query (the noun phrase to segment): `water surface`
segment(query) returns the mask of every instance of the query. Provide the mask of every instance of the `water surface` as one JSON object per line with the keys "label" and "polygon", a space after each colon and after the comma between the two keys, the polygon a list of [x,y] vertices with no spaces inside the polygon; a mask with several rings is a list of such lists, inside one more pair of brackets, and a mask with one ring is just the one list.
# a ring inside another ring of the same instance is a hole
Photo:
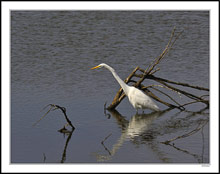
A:
{"label": "water surface", "polygon": [[[163,78],[209,88],[209,11],[204,11],[11,11],[11,163],[98,163],[102,162],[117,163],[209,163],[209,123],[192,136],[177,140],[172,145],[165,145],[160,142],[182,135],[195,129],[209,119],[209,109],[201,112],[181,112],[176,109],[159,114],[147,111],[143,114],[136,115],[136,111],[125,98],[115,112],[104,112],[104,103],[110,104],[119,87],[116,81],[107,69],[90,70],[90,68],[104,62],[113,67],[122,79],[125,79],[136,66],[146,68],[154,58],[161,54],[169,40],[172,29],[175,25],[178,32],[185,30],[164,60],[159,64],[160,70],[155,75]],[[69,118],[76,128],[71,134],[63,134],[57,131],[66,123],[63,114],[60,110],[52,111],[34,127],[32,125],[44,115],[48,109],[41,111],[47,104],[55,104],[65,107]],[[186,108],[192,111],[198,111],[204,108],[204,104],[194,104]],[[164,105],[157,103],[162,110],[168,109]],[[203,91],[192,91],[201,96]],[[153,81],[147,81],[143,84],[149,84]]]}

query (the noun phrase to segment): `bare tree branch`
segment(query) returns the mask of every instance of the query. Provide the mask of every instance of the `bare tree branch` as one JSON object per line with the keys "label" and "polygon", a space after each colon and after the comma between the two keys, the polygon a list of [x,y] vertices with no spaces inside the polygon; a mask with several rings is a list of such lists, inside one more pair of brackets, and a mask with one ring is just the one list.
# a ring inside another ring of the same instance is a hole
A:
{"label": "bare tree branch", "polygon": [[[208,107],[209,105],[209,100],[206,100],[201,97],[208,95],[207,94],[203,95],[200,97],[190,93],[186,91],[173,86],[171,86],[171,84],[175,84],[174,85],[186,87],[209,92],[209,89],[207,88],[202,87],[189,84],[180,82],[177,82],[170,80],[154,76],[154,74],[161,69],[156,67],[170,50],[173,46],[176,41],[180,36],[183,32],[184,31],[182,31],[177,34],[175,34],[176,29],[175,26],[173,30],[172,30],[170,38],[165,48],[161,54],[157,57],[151,63],[146,70],[143,69],[138,66],[134,69],[130,75],[125,79],[125,83],[127,83],[132,82],[134,87],[136,87],[142,90],[148,95],[157,101],[171,108],[177,108],[181,110],[185,109],[183,106],[198,102],[200,102],[205,103]],[[179,94],[183,94],[184,96],[189,98],[194,101],[188,102],[190,103],[181,104],[163,91],[159,90],[160,89],[152,88],[162,94],[163,94],[174,102],[177,106],[162,100],[157,96],[152,93],[149,89],[146,88],[149,88],[145,86],[141,83],[146,79],[150,79],[156,82],[161,84],[169,90],[175,91]],[[107,108],[107,109],[111,110],[116,108],[125,97],[126,96],[123,91],[121,87],[118,92],[116,94],[112,102]],[[135,77],[139,78],[138,80],[134,80],[131,78]],[[136,73],[139,71],[141,74]]]}
{"label": "bare tree branch", "polygon": [[[72,124],[68,117],[67,118],[66,112],[66,108],[62,107],[58,105],[52,104],[50,104],[46,106],[43,108],[43,110],[49,106],[50,106],[49,110],[35,123],[32,125],[34,126],[41,120],[52,110],[53,111],[57,109],[60,109],[63,113],[68,125],[70,125],[72,128],[73,131],[75,128]],[[59,131],[61,131],[65,129],[65,125],[64,128]]]}

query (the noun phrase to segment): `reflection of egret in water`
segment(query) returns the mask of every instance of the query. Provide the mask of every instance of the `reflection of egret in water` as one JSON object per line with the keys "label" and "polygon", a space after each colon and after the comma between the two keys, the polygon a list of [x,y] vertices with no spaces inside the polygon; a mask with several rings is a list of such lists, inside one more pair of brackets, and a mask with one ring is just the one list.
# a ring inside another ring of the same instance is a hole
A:
{"label": "reflection of egret in water", "polygon": [[113,146],[111,150],[110,150],[102,143],[105,149],[106,150],[107,150],[109,155],[102,155],[96,154],[97,160],[99,161],[103,161],[110,160],[111,157],[116,153],[119,148],[123,145],[124,141],[129,140],[135,140],[136,137],[144,136],[145,137],[141,137],[146,141],[151,141],[154,137],[155,136],[151,133],[153,132],[149,133],[147,132],[149,128],[150,128],[152,123],[155,119],[165,113],[163,112],[155,112],[148,114],[137,114],[133,116],[132,117],[130,121],[127,121],[118,111],[114,110],[113,111],[109,111],[111,114],[116,120],[118,124],[121,128],[122,129],[122,133],[118,140]]}
{"label": "reflection of egret in water", "polygon": [[[154,120],[161,114],[157,112],[153,112],[155,113],[148,114],[134,115],[131,119],[126,130],[125,129],[126,134],[129,139],[133,139],[138,136],[142,135],[142,133],[145,133],[150,127],[153,121]],[[148,133],[147,135],[149,135]]]}
{"label": "reflection of egret in water", "polygon": [[[147,114],[135,115],[129,121],[124,118],[121,114],[116,111],[109,111],[112,117],[114,117],[121,128],[121,135],[118,139],[116,143],[112,147],[110,151],[106,146],[106,140],[110,141],[110,133],[101,143],[105,149],[108,153],[108,155],[104,155],[96,154],[97,161],[109,161],[115,155],[119,148],[121,148],[124,142],[128,140],[136,145],[144,144],[148,146],[159,160],[162,162],[174,162],[172,155],[171,157],[167,154],[167,150],[162,149],[169,144],[169,147],[178,151],[182,154],[189,155],[193,157],[196,161],[200,163],[209,161],[209,158],[204,158],[204,147],[205,143],[204,139],[204,135],[202,133],[202,145],[201,149],[202,153],[194,153],[190,145],[183,148],[176,146],[176,143],[173,142],[178,139],[181,143],[180,139],[186,138],[198,132],[203,129],[203,127],[209,123],[209,114],[204,112],[207,110],[202,110],[198,112],[190,112],[182,111],[175,114],[164,119],[159,119],[157,118],[168,112],[170,116],[170,109],[156,113]],[[175,135],[170,137],[168,141],[172,143],[167,144],[159,140],[163,139],[167,139],[171,134]],[[152,161],[150,158],[149,160],[151,163]],[[164,135],[169,135],[165,137]],[[185,139],[183,140],[185,144]]]}

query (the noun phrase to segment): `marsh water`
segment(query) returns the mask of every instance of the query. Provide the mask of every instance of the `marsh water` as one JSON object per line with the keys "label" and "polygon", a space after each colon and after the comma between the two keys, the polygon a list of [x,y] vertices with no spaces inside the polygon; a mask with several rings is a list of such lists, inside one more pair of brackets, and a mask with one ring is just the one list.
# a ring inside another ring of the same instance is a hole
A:
{"label": "marsh water", "polygon": [[[159,77],[176,81],[209,88],[209,11],[203,11],[11,11],[11,126],[11,163],[209,163],[209,109],[202,110],[206,106],[202,103],[187,105],[187,112],[176,109],[159,113],[152,113],[146,110],[137,114],[135,110],[126,98],[121,102],[116,111],[108,111],[104,109],[105,103],[107,107],[112,101],[120,86],[107,69],[89,70],[100,63],[106,63],[114,68],[121,78],[125,79],[137,65],[143,68],[148,67],[152,60],[161,54],[169,40],[174,25],[177,32],[184,31],[170,51],[159,65],[160,70],[154,74]],[[49,104],[55,104],[66,108],[66,113],[76,130],[66,134],[57,132],[67,123],[61,110],[52,110],[39,122],[34,127],[33,124],[43,116],[50,108],[42,109]],[[161,142],[186,134],[194,130],[203,122],[208,122],[199,131],[187,137],[178,139],[167,145]],[[203,91],[188,89],[197,95],[203,95]],[[166,106],[157,102],[161,110],[167,110]],[[171,94],[178,98],[184,103],[184,97],[182,100],[175,92]],[[149,85],[155,82],[146,80],[143,84]]]}

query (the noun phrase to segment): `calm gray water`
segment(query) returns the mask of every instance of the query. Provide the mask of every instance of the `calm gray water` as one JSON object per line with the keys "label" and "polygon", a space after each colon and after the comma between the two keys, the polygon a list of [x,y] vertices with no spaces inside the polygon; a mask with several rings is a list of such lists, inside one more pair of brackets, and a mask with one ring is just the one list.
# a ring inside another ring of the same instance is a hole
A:
{"label": "calm gray water", "polygon": [[[209,118],[209,110],[198,112],[181,112],[176,109],[160,114],[147,111],[145,115],[136,115],[136,111],[125,98],[115,112],[104,112],[104,103],[110,104],[120,86],[107,69],[89,70],[93,67],[103,62],[108,64],[114,68],[122,79],[125,79],[136,66],[146,68],[154,58],[160,55],[168,42],[172,30],[175,25],[178,32],[185,30],[172,49],[159,66],[161,70],[154,74],[160,77],[172,80],[209,88],[209,11],[203,11],[11,11],[11,163],[98,163],[102,162],[117,163],[209,163],[209,122],[199,131],[191,136],[174,141],[172,145],[166,145],[159,142],[165,141],[192,131]],[[41,111],[47,104],[56,104],[66,108],[68,117],[76,128],[71,134],[63,134],[57,131],[66,123],[62,112],[58,110],[52,111],[34,127],[32,125],[44,115],[50,107]],[[204,108],[204,104],[192,104],[187,107],[188,110],[198,111]],[[162,104],[157,103],[162,110],[168,108]],[[199,95],[203,95],[203,91],[191,91]],[[176,93],[171,94],[178,97]]]}

